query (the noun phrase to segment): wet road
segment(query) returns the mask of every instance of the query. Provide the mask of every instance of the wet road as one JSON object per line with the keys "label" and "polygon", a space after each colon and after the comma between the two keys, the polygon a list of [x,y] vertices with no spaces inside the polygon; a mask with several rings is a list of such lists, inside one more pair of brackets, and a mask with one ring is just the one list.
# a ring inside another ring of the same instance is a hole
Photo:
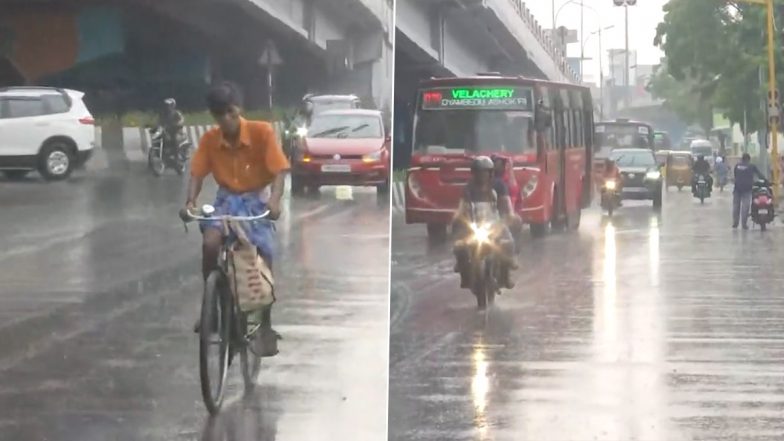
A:
{"label": "wet road", "polygon": [[577,441],[784,440],[784,278],[782,274],[784,229],[778,224],[767,232],[730,230],[730,194],[718,195],[701,207],[687,193],[668,192],[662,214],[655,216],[649,204],[629,202],[610,222],[595,209],[584,214],[580,230],[525,244],[515,290],[505,292],[486,314],[476,311],[476,302],[469,292],[461,290],[450,253],[442,249],[425,250],[423,226],[405,226],[400,219],[393,219],[392,315],[390,386],[390,440]]}
{"label": "wet road", "polygon": [[[240,369],[232,365],[227,401],[219,418],[209,419],[201,401],[198,376],[197,338],[190,330],[200,305],[200,235],[193,229],[186,235],[176,215],[184,197],[184,184],[172,175],[158,180],[135,172],[119,177],[80,175],[67,182],[51,184],[33,180],[19,183],[0,182],[0,268],[0,440],[50,441],[167,440],[301,441],[319,439],[386,440],[388,340],[388,207],[378,205],[375,194],[356,189],[351,200],[338,200],[334,189],[324,189],[320,200],[287,200],[287,214],[278,224],[281,255],[276,265],[279,300],[273,313],[274,326],[283,336],[280,355],[263,363],[258,385],[253,395],[243,396]],[[205,189],[205,202],[215,190]]]}

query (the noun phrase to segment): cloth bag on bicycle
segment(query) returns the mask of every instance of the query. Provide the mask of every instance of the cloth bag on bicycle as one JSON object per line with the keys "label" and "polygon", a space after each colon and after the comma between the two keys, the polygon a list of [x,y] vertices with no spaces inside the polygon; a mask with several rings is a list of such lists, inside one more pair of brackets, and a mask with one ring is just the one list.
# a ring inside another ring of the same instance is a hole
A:
{"label": "cloth bag on bicycle", "polygon": [[237,238],[232,245],[229,251],[228,262],[228,276],[232,289],[236,296],[240,310],[244,312],[254,311],[270,305],[275,302],[274,289],[274,280],[271,270],[259,253],[258,248],[251,243],[243,227],[236,223],[232,223],[228,226]]}

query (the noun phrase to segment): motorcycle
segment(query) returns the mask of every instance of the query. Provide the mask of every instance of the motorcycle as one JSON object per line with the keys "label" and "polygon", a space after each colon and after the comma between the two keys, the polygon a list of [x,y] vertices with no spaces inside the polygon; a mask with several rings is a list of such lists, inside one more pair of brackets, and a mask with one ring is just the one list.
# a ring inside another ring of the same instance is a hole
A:
{"label": "motorcycle", "polygon": [[496,294],[500,293],[500,265],[494,231],[499,226],[500,219],[493,203],[471,203],[471,215],[467,245],[469,249],[470,281],[471,291],[477,299],[478,309],[485,309],[488,304],[493,304]]}
{"label": "motorcycle", "polygon": [[601,208],[608,211],[608,216],[612,217],[614,210],[620,206],[620,195],[617,188],[618,184],[615,179],[606,179],[601,189]]}
{"label": "motorcycle", "polygon": [[751,218],[754,223],[760,226],[762,231],[766,230],[767,224],[772,223],[775,215],[773,203],[773,198],[772,189],[769,182],[760,180],[755,182],[752,189]]}
{"label": "motorcycle", "polygon": [[183,174],[188,161],[190,152],[192,147],[190,142],[185,137],[180,141],[176,149],[165,148],[166,138],[166,134],[163,128],[159,126],[147,126],[151,141],[150,147],[148,151],[148,167],[155,176],[161,176],[167,168],[173,169],[179,175]]}
{"label": "motorcycle", "polygon": [[708,186],[708,181],[705,175],[701,174],[697,176],[696,189],[694,193],[694,196],[700,199],[701,204],[704,204],[705,199],[710,197],[711,193],[711,189],[709,185]]}

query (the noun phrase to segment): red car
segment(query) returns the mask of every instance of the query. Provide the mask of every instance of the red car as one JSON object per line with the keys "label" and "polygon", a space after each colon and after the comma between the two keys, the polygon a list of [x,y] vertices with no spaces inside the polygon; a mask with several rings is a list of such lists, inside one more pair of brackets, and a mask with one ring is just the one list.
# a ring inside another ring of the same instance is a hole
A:
{"label": "red car", "polygon": [[389,189],[390,163],[390,139],[385,134],[382,113],[376,110],[354,109],[328,110],[314,116],[307,133],[300,141],[292,166],[292,192],[301,193],[307,188],[312,191],[318,191],[320,186],[331,185],[371,186],[377,187],[379,193],[386,193]]}

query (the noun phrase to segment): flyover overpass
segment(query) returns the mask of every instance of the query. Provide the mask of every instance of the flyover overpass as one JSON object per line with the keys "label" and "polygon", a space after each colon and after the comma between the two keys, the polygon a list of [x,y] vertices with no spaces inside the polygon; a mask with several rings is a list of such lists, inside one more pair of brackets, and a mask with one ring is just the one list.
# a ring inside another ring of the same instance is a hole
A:
{"label": "flyover overpass", "polygon": [[498,72],[508,75],[519,75],[565,82],[578,82],[576,73],[569,66],[564,55],[552,42],[521,0],[396,0],[395,119],[395,167],[405,167],[410,155],[410,132],[416,86],[420,80],[434,76],[468,76],[483,72]]}
{"label": "flyover overpass", "polygon": [[[392,55],[394,35],[392,6],[389,0],[121,0],[111,2],[92,0],[0,0],[0,81],[68,86],[94,92],[95,96],[120,96],[128,102],[119,107],[144,108],[165,95],[173,95],[185,104],[201,105],[204,88],[213,81],[227,79],[239,83],[245,90],[250,107],[263,107],[268,98],[267,69],[260,60],[270,42],[280,56],[274,70],[272,90],[276,106],[295,104],[306,93],[356,93],[371,106],[391,108]],[[118,107],[111,99],[107,107]]]}

